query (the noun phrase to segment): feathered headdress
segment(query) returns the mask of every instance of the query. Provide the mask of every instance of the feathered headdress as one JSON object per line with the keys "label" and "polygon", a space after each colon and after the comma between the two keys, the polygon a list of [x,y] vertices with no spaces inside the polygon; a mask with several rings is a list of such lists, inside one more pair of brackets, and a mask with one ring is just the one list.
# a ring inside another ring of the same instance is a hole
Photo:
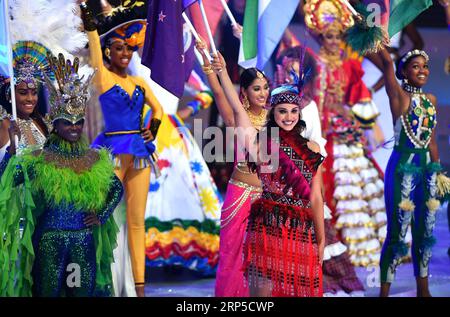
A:
{"label": "feathered headdress", "polygon": [[88,88],[94,74],[90,75],[87,80],[83,81],[84,75],[80,78],[78,74],[79,61],[77,57],[74,59],[73,63],[69,60],[65,60],[63,54],[59,54],[58,58],[51,55],[48,56],[48,60],[51,68],[55,76],[56,85],[47,77],[45,76],[47,87],[50,93],[50,118],[53,122],[59,119],[63,119],[75,123],[84,118],[85,114],[87,101],[89,97],[89,92]]}
{"label": "feathered headdress", "polygon": [[13,53],[14,83],[26,82],[28,87],[34,87],[40,82],[44,82],[44,75],[53,80],[53,77],[47,58],[51,51],[53,54],[62,53],[68,56],[73,52],[85,46],[87,42],[87,36],[79,30],[82,20],[75,14],[77,6],[75,1],[59,0],[10,0],[9,5],[10,28],[13,47]]}
{"label": "feathered headdress", "polygon": [[300,105],[303,97],[303,87],[311,71],[310,69],[305,69],[304,62],[306,47],[300,46],[298,48],[299,52],[298,56],[300,56],[299,75],[292,69],[290,73],[293,80],[291,84],[285,84],[278,87],[272,90],[271,95],[271,107],[275,106],[282,103],[296,104]]}
{"label": "feathered headdress", "polygon": [[44,81],[44,76],[46,76],[53,79],[53,74],[49,63],[48,62],[47,55],[51,55],[51,53],[45,46],[33,41],[18,41],[13,47],[13,54],[14,84],[17,85],[22,82],[26,83],[28,88],[36,88],[37,84]]}
{"label": "feathered headdress", "polygon": [[72,54],[80,49],[84,48],[88,41],[85,33],[79,29],[82,24],[82,20],[76,13],[78,9],[76,1],[70,0],[9,0],[9,11],[11,19],[11,38],[14,43],[18,41],[32,41],[37,42],[44,46],[54,54],[57,55],[61,53],[68,57]]}

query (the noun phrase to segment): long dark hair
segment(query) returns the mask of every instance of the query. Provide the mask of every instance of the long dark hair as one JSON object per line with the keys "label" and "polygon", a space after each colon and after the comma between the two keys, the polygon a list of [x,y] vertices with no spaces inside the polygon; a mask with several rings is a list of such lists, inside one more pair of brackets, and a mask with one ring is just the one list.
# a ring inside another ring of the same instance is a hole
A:
{"label": "long dark hair", "polygon": [[[271,128],[274,127],[279,127],[275,120],[275,114],[274,116],[275,108],[276,106],[270,109],[268,113],[268,120],[264,129],[267,129],[267,133],[269,138],[271,137]],[[300,108],[299,110],[299,116],[300,116],[299,120],[292,130],[294,130],[299,134],[303,132],[306,128],[306,124],[304,120],[302,120],[302,114]]]}
{"label": "long dark hair", "polygon": [[[269,79],[263,72],[256,68],[248,68],[243,71],[240,76],[240,88],[245,90],[250,87],[254,80],[258,78],[258,73],[262,74],[264,78],[269,86],[270,88],[270,81]],[[243,97],[241,90],[239,92],[239,96],[241,99],[241,102]]]}
{"label": "long dark hair", "polygon": [[[47,126],[44,121],[43,116],[39,111],[39,106],[37,103],[29,117],[34,120],[39,127],[43,132],[45,137],[48,137],[49,133],[48,127]],[[0,93],[1,98],[0,99],[0,103],[6,111],[8,114],[12,115],[12,105],[10,100],[6,97],[10,92],[10,84],[6,84],[6,85],[1,86]],[[42,90],[39,86],[38,89],[38,103],[40,99],[41,101]]]}
{"label": "long dark hair", "polygon": [[[271,135],[272,129],[270,128],[277,128],[281,129],[276,122],[274,113],[276,105],[269,110],[268,116],[268,120],[266,124],[262,130],[257,133],[256,138],[256,142],[260,142],[260,133],[267,133],[267,142],[272,142],[272,133]],[[305,121],[301,119],[302,117],[300,109],[299,110],[299,114],[300,118],[296,125],[295,125],[293,129],[295,133],[301,134],[306,127]],[[247,166],[249,167],[250,171],[255,172],[257,169],[257,164],[254,162],[247,159]],[[268,153],[270,156],[271,152],[270,146],[268,149]],[[247,152],[247,156],[249,155]]]}

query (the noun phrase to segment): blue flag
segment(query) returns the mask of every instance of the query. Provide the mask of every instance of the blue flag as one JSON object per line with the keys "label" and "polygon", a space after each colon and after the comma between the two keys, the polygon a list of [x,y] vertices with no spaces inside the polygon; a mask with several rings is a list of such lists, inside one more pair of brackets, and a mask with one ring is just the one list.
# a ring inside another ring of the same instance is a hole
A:
{"label": "blue flag", "polygon": [[6,0],[0,0],[0,58],[0,78],[2,77],[6,78],[10,77],[9,70],[9,64],[13,61],[10,61],[9,54],[10,49],[9,35],[7,32],[7,17],[8,19],[6,4]]}
{"label": "blue flag", "polygon": [[151,69],[151,78],[162,87],[178,97],[182,97],[184,90],[184,84],[193,66],[190,55],[193,54],[192,45],[188,46],[183,37],[183,22],[182,13],[184,9],[195,1],[191,0],[179,1],[155,0],[149,4],[148,10],[146,34],[142,59],[142,64]]}

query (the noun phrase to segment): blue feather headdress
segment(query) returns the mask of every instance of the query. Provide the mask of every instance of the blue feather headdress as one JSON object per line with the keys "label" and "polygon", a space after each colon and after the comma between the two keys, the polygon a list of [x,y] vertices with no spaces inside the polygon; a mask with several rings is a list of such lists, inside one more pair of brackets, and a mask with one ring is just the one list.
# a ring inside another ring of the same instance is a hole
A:
{"label": "blue feather headdress", "polygon": [[284,103],[295,104],[300,105],[303,97],[303,87],[305,83],[309,77],[311,73],[311,68],[305,70],[304,63],[304,59],[306,50],[306,46],[299,47],[300,53],[300,60],[299,75],[292,68],[290,72],[293,79],[293,83],[289,84],[285,84],[278,87],[272,90],[271,95],[271,108],[279,104]]}

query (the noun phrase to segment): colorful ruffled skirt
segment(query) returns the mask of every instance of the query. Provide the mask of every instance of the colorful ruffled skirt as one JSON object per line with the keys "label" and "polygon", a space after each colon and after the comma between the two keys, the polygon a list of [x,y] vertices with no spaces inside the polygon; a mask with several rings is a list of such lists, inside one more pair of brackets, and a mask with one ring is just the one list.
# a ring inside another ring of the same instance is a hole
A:
{"label": "colorful ruffled skirt", "polygon": [[157,179],[152,173],[146,209],[146,246],[147,266],[152,267],[180,266],[196,272],[201,276],[214,276],[217,268],[219,257],[219,221],[222,199],[212,178],[201,151],[191,133],[178,116],[174,115],[164,115],[157,139],[157,149],[159,156],[157,163],[161,174]]}

